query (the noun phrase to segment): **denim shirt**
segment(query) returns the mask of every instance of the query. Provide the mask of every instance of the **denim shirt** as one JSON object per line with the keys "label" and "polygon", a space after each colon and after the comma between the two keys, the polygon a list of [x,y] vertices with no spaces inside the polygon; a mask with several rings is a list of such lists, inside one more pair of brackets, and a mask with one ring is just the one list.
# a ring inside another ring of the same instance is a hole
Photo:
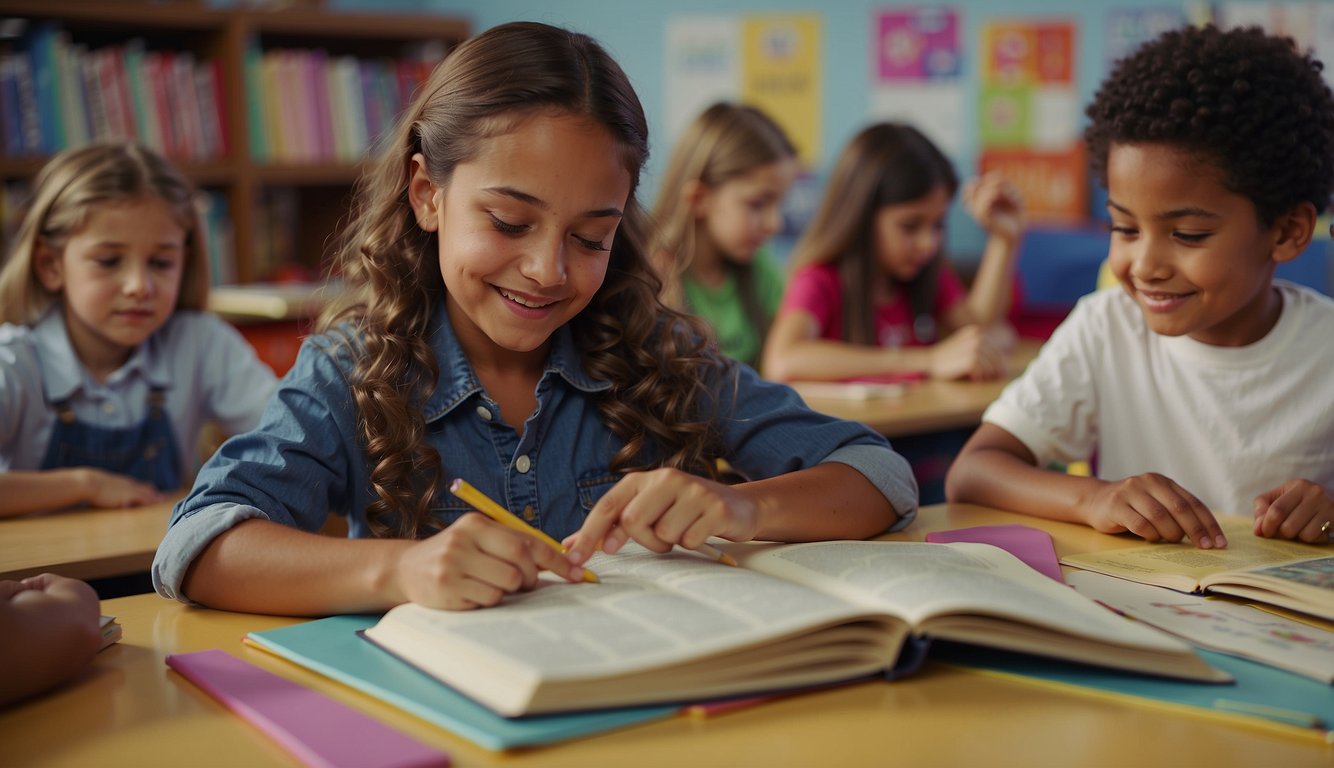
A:
{"label": "denim shirt", "polygon": [[[188,601],[180,586],[190,564],[213,538],[245,519],[258,517],[309,531],[319,530],[329,512],[347,517],[350,537],[371,537],[364,511],[374,498],[367,463],[357,435],[359,416],[348,384],[354,361],[346,343],[326,335],[308,338],[254,431],[229,439],[203,467],[190,494],[176,506],[152,567],[154,586],[164,596]],[[608,467],[623,442],[603,422],[596,404],[611,384],[588,376],[568,326],[553,335],[548,361],[536,389],[537,407],[519,432],[500,419],[500,409],[480,383],[441,306],[432,321],[431,346],[440,367],[439,382],[424,406],[427,440],[441,454],[442,474],[432,513],[445,526],[472,509],[446,490],[451,478],[463,478],[525,520],[559,540],[576,531],[599,498],[621,478]],[[729,464],[746,477],[760,479],[833,461],[851,465],[874,483],[899,514],[894,530],[909,524],[917,511],[917,489],[908,463],[867,426],[811,412],[789,386],[764,381],[750,368],[738,365],[736,387],[726,380],[709,387],[720,399],[719,430]]]}

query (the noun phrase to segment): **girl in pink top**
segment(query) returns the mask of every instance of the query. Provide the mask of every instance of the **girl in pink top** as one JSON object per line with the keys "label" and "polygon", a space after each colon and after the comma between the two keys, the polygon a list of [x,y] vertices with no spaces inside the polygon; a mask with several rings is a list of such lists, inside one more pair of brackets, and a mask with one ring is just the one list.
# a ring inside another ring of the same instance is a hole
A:
{"label": "girl in pink top", "polygon": [[763,374],[775,380],[835,380],[923,373],[935,378],[996,378],[1004,372],[1005,353],[1014,335],[1002,322],[1012,300],[1014,263],[1026,220],[1018,194],[1004,178],[990,173],[963,186],[963,199],[971,215],[987,230],[988,238],[971,291],[965,288],[943,255],[945,218],[960,183],[948,159],[920,132],[908,125],[884,123],[866,128],[849,143],[836,164],[818,212],[792,254],[792,274],[782,306],[769,334],[763,359]]}

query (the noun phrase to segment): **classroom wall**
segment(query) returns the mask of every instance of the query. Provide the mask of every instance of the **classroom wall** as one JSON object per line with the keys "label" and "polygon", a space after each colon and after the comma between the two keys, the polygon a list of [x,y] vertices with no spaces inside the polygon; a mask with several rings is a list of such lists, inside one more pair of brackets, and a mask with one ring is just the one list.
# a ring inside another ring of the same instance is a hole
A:
{"label": "classroom wall", "polygon": [[[961,13],[963,49],[962,84],[965,92],[962,119],[969,127],[977,124],[977,93],[980,79],[976,48],[984,23],[1009,19],[1072,20],[1076,25],[1075,80],[1081,113],[1107,71],[1107,24],[1111,11],[1163,9],[1177,11],[1187,18],[1196,18],[1213,6],[1193,0],[1144,1],[1090,0],[1057,3],[1052,0],[956,0],[952,2],[893,3],[882,0],[838,0],[822,3],[805,0],[674,0],[665,3],[602,0],[326,0],[331,8],[397,10],[456,14],[469,19],[475,32],[511,20],[535,20],[569,27],[596,37],[613,55],[629,75],[645,107],[655,141],[639,197],[651,205],[670,146],[666,142],[665,28],[668,20],[685,16],[796,12],[819,14],[823,24],[822,111],[823,118],[820,163],[809,186],[817,195],[824,175],[845,143],[868,122],[869,92],[873,85],[871,23],[876,14],[889,9],[911,7],[949,7]],[[1097,267],[1087,240],[1101,235],[1095,230],[1090,236],[1090,226],[1072,227],[1073,241],[1065,240],[1067,226],[1045,228],[1039,241],[1044,249],[1070,242],[1082,259],[1074,289],[1065,277],[1054,283],[1066,291],[1092,289]],[[957,204],[951,214],[948,238],[950,255],[967,268],[980,252],[985,236]],[[1296,271],[1304,282],[1331,293],[1331,275],[1326,224],[1311,260]],[[953,158],[962,177],[974,174],[979,154],[976,129],[965,129],[961,149]],[[1096,184],[1090,182],[1090,217],[1101,217],[1104,200]],[[783,259],[791,246],[792,238],[777,238],[774,251]],[[1044,255],[1028,248],[1023,264],[1041,265]]]}

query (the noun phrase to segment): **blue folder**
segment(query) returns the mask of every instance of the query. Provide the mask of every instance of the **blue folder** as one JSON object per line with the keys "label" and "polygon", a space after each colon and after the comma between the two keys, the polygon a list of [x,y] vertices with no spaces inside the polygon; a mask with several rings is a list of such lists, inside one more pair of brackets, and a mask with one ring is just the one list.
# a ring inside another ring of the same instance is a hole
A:
{"label": "blue folder", "polygon": [[[1148,699],[1172,705],[1197,708],[1214,715],[1263,719],[1266,724],[1294,734],[1299,733],[1328,741],[1334,736],[1334,687],[1309,678],[1246,659],[1197,648],[1197,653],[1212,666],[1230,673],[1236,680],[1230,684],[1208,684],[1142,675],[1028,655],[942,642],[933,647],[930,660],[960,667],[973,668],[1023,680],[1035,681],[1121,697]],[[1301,723],[1306,718],[1315,722]]]}
{"label": "blue folder", "polygon": [[504,718],[361,638],[357,633],[375,624],[379,617],[350,615],[331,617],[247,635],[247,640],[267,651],[382,700],[488,749],[497,750],[548,744],[671,716],[680,710],[675,706],[630,707],[589,712]]}

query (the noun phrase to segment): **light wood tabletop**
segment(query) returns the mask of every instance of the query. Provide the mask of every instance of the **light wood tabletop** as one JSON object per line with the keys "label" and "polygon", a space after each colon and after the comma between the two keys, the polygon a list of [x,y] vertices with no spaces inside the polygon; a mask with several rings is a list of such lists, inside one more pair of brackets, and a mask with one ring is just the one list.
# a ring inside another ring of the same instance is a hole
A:
{"label": "light wood tabletop", "polygon": [[842,418],[862,422],[888,438],[952,429],[975,427],[980,424],[982,414],[1009,381],[1018,376],[1037,354],[1041,346],[1040,340],[1023,339],[1018,344],[1008,360],[1006,377],[990,381],[961,381],[929,380],[906,382],[901,395],[866,399],[854,399],[813,395],[803,389],[803,382],[793,382],[792,386],[813,410]]}
{"label": "light wood tabletop", "polygon": [[47,571],[79,579],[97,579],[147,571],[166,530],[171,510],[177,497],[160,503],[127,509],[88,509],[0,518],[0,579],[20,579]]}
{"label": "light wood tabletop", "polygon": [[[680,766],[687,765],[824,766],[894,765],[971,766],[1286,766],[1331,766],[1334,746],[1259,726],[1042,687],[930,663],[916,674],[892,683],[874,681],[793,696],[702,720],[680,716],[552,746],[505,753],[490,752],[368,696],[241,643],[243,634],[291,624],[299,619],[229,613],[188,607],[150,594],[104,601],[103,612],[118,616],[125,633],[122,641],[100,654],[88,669],[65,687],[0,712],[0,742],[6,766],[169,765],[298,766],[298,761],[165,666],[166,654],[217,648],[325,694],[419,739],[449,751],[456,766]],[[1059,555],[1125,546],[1129,539],[1099,534],[1085,527],[1021,517],[965,505],[937,505],[923,509],[920,520],[907,531],[886,538],[920,540],[928,531],[1019,521],[1051,532]]]}

